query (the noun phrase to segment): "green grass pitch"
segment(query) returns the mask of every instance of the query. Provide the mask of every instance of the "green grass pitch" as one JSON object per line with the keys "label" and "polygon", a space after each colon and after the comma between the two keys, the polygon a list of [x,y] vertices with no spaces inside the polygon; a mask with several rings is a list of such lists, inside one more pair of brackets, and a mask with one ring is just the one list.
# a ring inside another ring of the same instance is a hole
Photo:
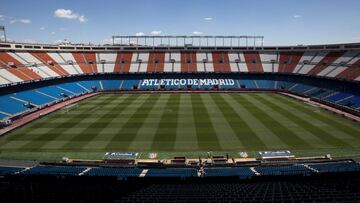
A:
{"label": "green grass pitch", "polygon": [[63,109],[20,128],[0,139],[0,158],[12,158],[50,160],[59,159],[63,156],[69,156],[73,158],[101,158],[105,151],[133,151],[140,152],[144,158],[148,152],[158,152],[160,157],[170,157],[175,155],[198,156],[205,156],[207,151],[222,153],[227,152],[234,156],[241,151],[246,151],[253,155],[260,150],[277,150],[282,149],[291,150],[297,155],[303,156],[325,154],[329,153],[335,155],[360,155],[360,125],[337,115],[278,94],[270,93],[210,93],[208,94],[103,94],[81,102],[67,109]]}

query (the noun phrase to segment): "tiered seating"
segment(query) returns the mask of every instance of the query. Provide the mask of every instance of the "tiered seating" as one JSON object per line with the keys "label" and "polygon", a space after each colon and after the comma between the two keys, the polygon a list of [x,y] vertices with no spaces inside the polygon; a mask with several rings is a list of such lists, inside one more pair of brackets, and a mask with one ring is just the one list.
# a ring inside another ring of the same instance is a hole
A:
{"label": "tiered seating", "polygon": [[[27,52],[15,52],[10,54],[12,55],[12,56],[23,64],[28,65],[30,69],[31,69],[41,76],[43,78],[48,78],[61,76],[53,70],[53,69],[49,67],[41,61],[39,60],[31,54]],[[32,64],[36,64],[35,66]]]}
{"label": "tiered seating", "polygon": [[71,175],[76,176],[78,175],[86,169],[85,167],[75,166],[49,166],[47,165],[43,166],[39,165],[29,169],[22,172],[22,174],[33,175]]}
{"label": "tiered seating", "polygon": [[250,89],[256,89],[257,87],[254,81],[255,80],[239,80],[240,87],[242,88],[244,87]]}
{"label": "tiered seating", "polygon": [[255,81],[256,83],[258,88],[263,89],[275,89],[275,82],[272,80],[257,80]]}
{"label": "tiered seating", "polygon": [[271,181],[256,182],[244,183],[214,183],[206,184],[196,183],[174,184],[152,184],[125,196],[121,198],[120,202],[356,202],[360,201],[360,197],[355,185],[355,181],[350,184],[348,179],[341,184],[341,181],[325,180],[319,181],[315,180],[301,181],[276,181]]}
{"label": "tiered seating", "polygon": [[350,96],[351,96],[353,95],[346,93],[342,93],[340,92],[336,94],[327,98],[329,101],[338,102],[340,100],[342,100]]}
{"label": "tiered seating", "polygon": [[83,73],[83,72],[79,66],[77,64],[72,54],[70,53],[57,53],[51,52],[47,54],[65,70],[72,75],[84,74]]}
{"label": "tiered seating", "polygon": [[55,86],[46,86],[48,87],[43,87],[36,90],[38,91],[45,94],[55,98],[62,99],[60,98],[64,98],[64,96],[61,96],[65,94],[66,95],[71,95],[71,93],[59,88]]}
{"label": "tiered seating", "polygon": [[103,80],[102,82],[101,80],[104,89],[111,90],[118,90],[120,87],[122,81],[120,80]]}
{"label": "tiered seating", "polygon": [[10,97],[10,95],[2,95],[4,96],[0,96],[0,111],[5,112],[11,114],[15,114],[21,112],[26,111],[28,108],[23,105],[26,103],[21,102]]}
{"label": "tiered seating", "polygon": [[308,166],[322,173],[327,172],[341,172],[356,171],[360,171],[360,164],[355,162],[337,162],[333,163],[325,163],[315,164],[311,164]]}
{"label": "tiered seating", "polygon": [[[266,73],[270,72],[279,73],[308,75],[353,80],[360,80],[360,72],[358,68],[360,61],[359,51],[339,51],[335,52],[319,51],[304,52],[292,51],[283,52],[269,51],[231,52],[222,51],[204,52],[183,51],[179,53],[147,51],[143,52],[109,52],[105,53],[87,52],[47,52],[31,51],[29,52],[0,52],[0,66],[3,70],[0,71],[0,84],[6,84],[30,80],[80,74],[111,73],[144,73],[181,72],[195,73],[196,72],[211,72],[224,73],[235,72]],[[10,69],[9,64],[13,64]]]}
{"label": "tiered seating", "polygon": [[80,86],[81,86],[89,91],[92,91],[93,88],[95,88],[99,90],[101,89],[100,84],[98,80],[89,80],[87,81],[80,81],[76,83]]}
{"label": "tiered seating", "polygon": [[265,72],[277,72],[278,70],[279,64],[277,62],[278,53],[274,52],[263,52],[265,53],[260,53],[260,56],[262,63],[264,71]]}
{"label": "tiered seating", "polygon": [[210,167],[212,168],[205,168],[204,173],[205,171],[205,176],[209,177],[213,177],[232,176],[237,176],[241,178],[249,178],[256,175],[255,174],[249,167],[240,167],[216,168]]}
{"label": "tiered seating", "polygon": [[10,115],[3,113],[5,112],[1,112],[0,115],[0,119],[2,119]]}
{"label": "tiered seating", "polygon": [[295,85],[296,84],[292,82],[282,81],[278,81],[276,87],[278,89],[283,90],[287,90]]}
{"label": "tiered seating", "polygon": [[36,92],[34,91],[36,90],[29,90],[25,91],[12,94],[12,96],[18,98],[36,105],[41,105],[54,101],[54,99],[48,96],[43,95]]}
{"label": "tiered seating", "polygon": [[117,55],[116,53],[97,53],[97,59],[98,57],[99,61],[97,61],[97,72],[100,73],[110,73],[115,72],[114,67],[115,69],[115,64],[116,62],[119,63],[119,61],[116,61]]}
{"label": "tiered seating", "polygon": [[255,170],[261,175],[308,175],[312,173],[312,171],[304,166],[305,165],[288,165],[284,166],[261,166],[255,167]]}
{"label": "tiered seating", "polygon": [[0,59],[1,63],[0,64],[2,68],[6,68],[6,70],[18,78],[24,81],[29,80],[37,80],[42,78],[39,74],[35,73],[32,69],[25,67],[25,64],[22,63],[16,59],[8,52],[0,52]]}
{"label": "tiered seating", "polygon": [[339,104],[353,108],[359,108],[360,106],[360,96],[356,96],[352,97],[341,102]]}
{"label": "tiered seating", "polygon": [[86,90],[80,86],[73,82],[69,82],[67,83],[63,83],[58,85],[58,87],[62,87],[61,88],[71,92],[73,94],[78,94],[86,92]]}
{"label": "tiered seating", "polygon": [[306,85],[302,84],[297,84],[293,86],[291,87],[293,88],[289,89],[289,91],[295,92],[299,94],[305,94],[305,92],[306,92],[313,88],[313,86]]}
{"label": "tiered seating", "polygon": [[115,176],[119,179],[122,179],[128,177],[138,177],[141,173],[143,170],[144,169],[136,168],[100,168],[94,167],[96,168],[92,168],[83,175],[90,176]]}
{"label": "tiered seating", "polygon": [[33,52],[29,54],[31,54],[45,65],[49,66],[48,67],[59,75],[64,76],[68,75],[70,74],[55,61],[45,52]]}
{"label": "tiered seating", "polygon": [[122,84],[121,89],[128,90],[132,90],[132,89],[135,87],[133,86],[138,87],[140,80],[124,80],[124,82]]}
{"label": "tiered seating", "polygon": [[21,171],[25,169],[26,168],[18,167],[14,167],[0,166],[0,175],[9,175],[14,174]]}
{"label": "tiered seating", "polygon": [[96,73],[97,71],[96,64],[96,60],[95,53],[89,53],[87,52],[83,53],[79,52],[75,52],[73,53],[72,54],[74,59],[81,69],[83,73],[87,74]]}
{"label": "tiered seating", "polygon": [[264,72],[263,69],[260,57],[258,52],[244,52],[244,56],[248,71],[249,72],[256,73],[260,73]]}
{"label": "tiered seating", "polygon": [[122,53],[117,53],[114,70],[114,72],[127,73],[130,71],[130,66],[132,62],[136,60],[131,58],[134,56],[132,52],[120,52]]}
{"label": "tiered seating", "polygon": [[149,169],[147,172],[145,177],[196,177],[198,176],[197,171],[197,169],[193,168],[165,168],[163,169]]}
{"label": "tiered seating", "polygon": [[[20,82],[23,80],[17,76],[9,71],[9,70],[1,68],[0,69],[0,74],[1,78],[0,85],[13,83]],[[0,64],[1,66],[1,62]]]}

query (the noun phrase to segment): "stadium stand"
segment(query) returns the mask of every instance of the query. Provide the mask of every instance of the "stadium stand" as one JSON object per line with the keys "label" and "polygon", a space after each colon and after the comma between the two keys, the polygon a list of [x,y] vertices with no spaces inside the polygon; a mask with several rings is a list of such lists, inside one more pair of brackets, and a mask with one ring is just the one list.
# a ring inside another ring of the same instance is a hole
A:
{"label": "stadium stand", "polygon": [[[48,52],[1,52],[0,57],[1,65],[3,70],[0,73],[3,79],[1,84],[9,84],[22,81],[71,75],[84,74],[124,72],[140,73],[145,72],[151,73],[174,72],[187,72],[191,73],[200,72],[213,72],[217,73],[240,72],[260,73],[265,72],[295,74],[299,74],[332,78],[356,80],[360,77],[360,73],[356,67],[360,62],[359,52],[350,50],[346,51],[325,52],[327,51],[309,52],[221,52],[216,51],[212,52],[183,52],[179,53],[161,52],[124,52],[106,53],[84,52]],[[8,68],[9,64],[14,64],[14,68]]]}
{"label": "stadium stand", "polygon": [[3,166],[5,167],[0,166],[0,175],[10,175],[18,173],[23,170],[26,168],[16,167],[11,167]]}
{"label": "stadium stand", "polygon": [[320,173],[329,172],[339,172],[356,171],[360,171],[360,164],[355,162],[342,162],[338,163],[338,162],[333,163],[329,162],[331,163],[310,164],[309,167],[310,167],[320,172]]}
{"label": "stadium stand", "polygon": [[[127,202],[240,202],[325,202],[360,202],[360,196],[359,185],[360,177],[358,172],[336,173],[326,173],[309,176],[294,176],[274,177],[268,176],[264,177],[260,176],[252,179],[240,180],[233,177],[227,178],[226,177],[192,178],[185,179],[170,177],[156,178],[136,177],[124,179],[117,179],[116,177],[72,176],[79,171],[74,170],[70,172],[64,169],[66,175],[52,176],[40,175],[34,175],[30,176],[23,173],[15,175],[7,175],[0,179],[0,202],[19,201],[50,201],[54,202],[67,201],[88,201]],[[19,168],[12,169],[7,168],[15,173]]]}
{"label": "stadium stand", "polygon": [[256,171],[261,175],[308,175],[312,173],[314,171],[312,171],[304,166],[305,165],[290,165],[286,166],[261,166],[255,167],[255,171]]}
{"label": "stadium stand", "polygon": [[105,168],[95,167],[97,168],[92,168],[83,175],[88,176],[114,176],[118,178],[118,179],[122,179],[128,177],[138,177],[142,173],[143,169],[137,168]]}
{"label": "stadium stand", "polygon": [[236,176],[242,178],[249,178],[256,175],[255,174],[254,171],[253,171],[248,167],[238,167],[218,168],[213,167],[209,168],[205,168],[204,170],[206,178],[207,177],[220,177],[225,176],[223,177],[230,176]]}
{"label": "stadium stand", "polygon": [[181,178],[188,177],[196,177],[198,176],[197,171],[195,168],[165,168],[163,169],[149,169],[146,174],[145,177],[183,177]]}
{"label": "stadium stand", "polygon": [[76,176],[86,169],[85,167],[75,166],[54,166],[48,165],[44,166],[41,165],[37,166],[36,166],[27,170],[22,171],[21,174],[32,175],[72,175]]}

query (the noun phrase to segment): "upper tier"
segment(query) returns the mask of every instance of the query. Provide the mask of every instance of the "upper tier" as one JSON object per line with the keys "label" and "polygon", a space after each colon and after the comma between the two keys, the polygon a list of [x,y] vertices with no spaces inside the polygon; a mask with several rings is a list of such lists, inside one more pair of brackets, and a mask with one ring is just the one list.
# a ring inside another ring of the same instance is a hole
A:
{"label": "upper tier", "polygon": [[296,74],[320,77],[325,77],[353,81],[360,81],[360,44],[321,45],[286,47],[197,47],[190,46],[178,47],[146,47],[124,46],[87,46],[81,45],[77,46],[69,45],[65,46],[10,43],[0,43],[0,85],[7,85],[21,82],[87,74],[118,73],[158,73],[209,72],[222,73],[226,72],[239,73],[273,73]]}

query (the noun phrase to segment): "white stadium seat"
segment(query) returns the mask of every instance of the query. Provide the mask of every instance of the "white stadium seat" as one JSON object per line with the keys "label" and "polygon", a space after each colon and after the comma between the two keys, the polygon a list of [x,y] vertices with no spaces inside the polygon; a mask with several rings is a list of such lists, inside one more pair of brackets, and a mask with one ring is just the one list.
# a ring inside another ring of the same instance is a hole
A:
{"label": "white stadium seat", "polygon": [[313,57],[311,61],[308,61],[312,64],[304,64],[302,68],[297,72],[300,74],[306,74],[311,71],[311,69],[315,67],[328,53],[329,52],[317,52],[317,55],[314,57]]}
{"label": "white stadium seat", "polygon": [[[109,72],[114,72],[115,63],[117,55],[116,53],[98,53],[97,56],[97,71],[100,73],[104,72],[111,73]],[[105,64],[102,64],[102,61],[105,61]]]}
{"label": "white stadium seat", "polygon": [[80,69],[79,65],[76,64],[76,61],[71,53],[64,53],[60,52],[59,55],[65,60],[65,64],[66,63],[70,61],[74,62],[72,63],[74,64],[68,64],[71,66],[75,69],[76,69],[76,72],[80,74],[83,74],[83,72],[81,68]]}
{"label": "white stadium seat", "polygon": [[239,66],[240,72],[249,72],[248,69],[247,64],[246,64],[244,55],[241,51],[239,54],[240,60]]}
{"label": "white stadium seat", "polygon": [[[262,64],[264,72],[277,72],[278,70],[278,54],[273,52],[264,52],[259,54]],[[272,65],[272,61],[275,61],[274,65],[273,63]]]}

